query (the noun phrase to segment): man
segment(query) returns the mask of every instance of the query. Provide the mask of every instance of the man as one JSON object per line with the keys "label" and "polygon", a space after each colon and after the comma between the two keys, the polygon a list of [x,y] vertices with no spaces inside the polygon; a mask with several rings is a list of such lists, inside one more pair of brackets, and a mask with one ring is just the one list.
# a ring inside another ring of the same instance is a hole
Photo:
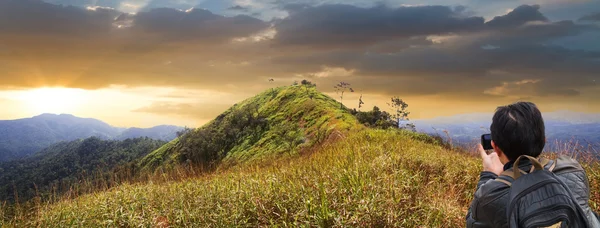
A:
{"label": "man", "polygon": [[[466,218],[467,227],[508,227],[508,223],[506,207],[510,198],[510,183],[512,179],[500,175],[503,171],[511,169],[515,160],[522,155],[527,155],[537,158],[541,153],[545,145],[545,127],[541,113],[534,103],[526,102],[519,102],[506,106],[498,107],[494,115],[490,129],[491,130],[493,151],[488,155],[480,144],[478,148],[483,161],[483,167],[474,197]],[[580,204],[584,204],[583,209],[588,217],[594,216],[587,203],[589,199],[589,185],[584,172],[580,172],[566,175],[569,179],[582,180],[569,182],[568,187],[574,192]],[[525,159],[519,165],[519,169],[529,173],[532,165],[530,161]]]}

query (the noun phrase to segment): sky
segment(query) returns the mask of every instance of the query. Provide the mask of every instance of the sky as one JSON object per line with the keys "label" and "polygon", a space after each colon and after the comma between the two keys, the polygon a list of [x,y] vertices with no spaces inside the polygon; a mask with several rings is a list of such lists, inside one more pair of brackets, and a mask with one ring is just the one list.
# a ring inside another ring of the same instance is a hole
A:
{"label": "sky", "polygon": [[34,0],[0,0],[0,108],[0,119],[14,119],[34,116],[43,113],[65,113],[102,120],[116,126],[131,127],[146,127],[163,124],[199,127],[232,105],[271,87],[288,85],[306,79],[317,84],[317,89],[336,98],[333,86],[341,81],[350,83],[355,92],[344,96],[344,105],[355,109],[361,94],[367,110],[376,105],[386,110],[389,98],[396,95],[408,102],[412,120],[476,112],[491,112],[498,106],[521,100],[533,101],[545,112],[562,110],[600,114],[600,4],[598,0],[401,0],[368,1],[364,0]]}

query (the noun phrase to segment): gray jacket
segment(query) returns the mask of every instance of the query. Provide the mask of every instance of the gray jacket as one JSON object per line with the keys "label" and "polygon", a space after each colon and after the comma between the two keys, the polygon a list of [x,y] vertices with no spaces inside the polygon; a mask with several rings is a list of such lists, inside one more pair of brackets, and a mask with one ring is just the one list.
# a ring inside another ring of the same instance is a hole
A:
{"label": "gray jacket", "polygon": [[[506,205],[508,204],[510,187],[505,183],[496,179],[512,182],[511,177],[499,176],[491,172],[482,172],[477,187],[474,197],[466,217],[466,227],[508,227]],[[567,157],[560,157],[557,161],[553,168],[553,172],[571,189],[577,200],[584,210],[589,221],[595,222],[592,227],[600,227],[600,224],[593,213],[588,204],[590,192],[589,191],[589,183],[584,170],[575,160]],[[531,162],[524,162],[518,166],[521,170],[528,171],[531,169]],[[550,167],[556,162],[550,161],[546,167]]]}

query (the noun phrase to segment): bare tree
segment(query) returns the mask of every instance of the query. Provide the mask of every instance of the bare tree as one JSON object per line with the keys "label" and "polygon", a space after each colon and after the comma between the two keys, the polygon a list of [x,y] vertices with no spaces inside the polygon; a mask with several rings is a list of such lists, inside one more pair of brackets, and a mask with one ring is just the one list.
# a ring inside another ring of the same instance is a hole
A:
{"label": "bare tree", "polygon": [[353,92],[355,91],[351,88],[349,83],[344,82],[340,82],[340,83],[334,86],[334,90],[335,89],[337,94],[340,95],[340,108],[343,108],[343,98],[344,94],[346,91]]}
{"label": "bare tree", "polygon": [[360,112],[360,109],[364,103],[362,99],[362,95],[361,93],[359,100],[358,109]]}
{"label": "bare tree", "polygon": [[[269,81],[271,84],[274,83],[275,80],[272,78],[270,78]],[[272,91],[273,93],[274,89],[272,86]]]}

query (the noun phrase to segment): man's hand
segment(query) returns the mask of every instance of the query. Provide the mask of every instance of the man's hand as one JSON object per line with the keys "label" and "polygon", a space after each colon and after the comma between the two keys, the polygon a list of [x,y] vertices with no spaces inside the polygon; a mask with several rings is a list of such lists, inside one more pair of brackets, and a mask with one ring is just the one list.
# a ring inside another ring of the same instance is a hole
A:
{"label": "man's hand", "polygon": [[495,173],[496,175],[500,175],[503,171],[503,167],[504,167],[499,158],[497,153],[493,152],[488,155],[481,144],[479,144],[478,147],[478,151],[479,151],[482,158],[483,167],[483,171],[487,171]]}

